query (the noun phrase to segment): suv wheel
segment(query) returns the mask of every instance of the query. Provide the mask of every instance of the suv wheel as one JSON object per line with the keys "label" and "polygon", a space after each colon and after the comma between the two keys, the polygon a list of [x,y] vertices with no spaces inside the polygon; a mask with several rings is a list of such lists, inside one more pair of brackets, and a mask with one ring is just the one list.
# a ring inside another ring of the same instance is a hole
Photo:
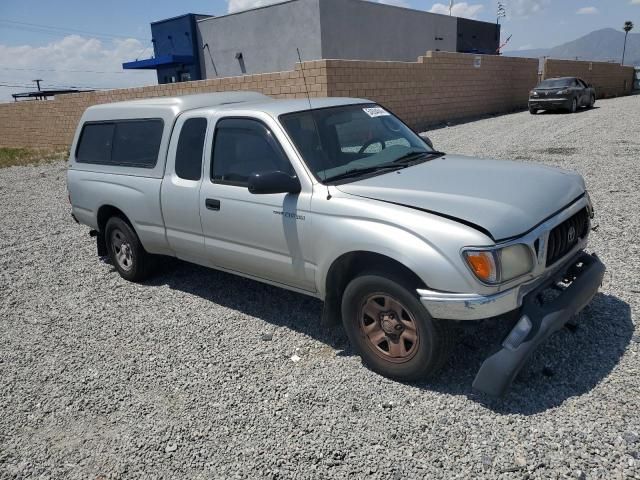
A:
{"label": "suv wheel", "polygon": [[590,102],[588,106],[588,108],[593,108],[595,104],[596,100],[595,96],[593,95],[591,95]]}
{"label": "suv wheel", "polygon": [[150,255],[145,251],[141,244],[137,235],[129,224],[120,217],[113,217],[108,220],[105,229],[105,237],[109,258],[121,277],[129,281],[135,282],[139,282],[147,278],[149,274],[151,263]]}
{"label": "suv wheel", "polygon": [[537,114],[538,110],[536,108],[530,107],[529,106],[529,110],[530,114],[534,115]]}
{"label": "suv wheel", "polygon": [[365,364],[374,371],[384,376],[401,381],[414,381],[430,376],[440,369],[447,359],[454,340],[454,335],[449,323],[432,319],[411,288],[407,288],[401,280],[375,274],[366,274],[353,279],[345,289],[342,302],[342,312],[344,327],[351,343],[357,351]]}

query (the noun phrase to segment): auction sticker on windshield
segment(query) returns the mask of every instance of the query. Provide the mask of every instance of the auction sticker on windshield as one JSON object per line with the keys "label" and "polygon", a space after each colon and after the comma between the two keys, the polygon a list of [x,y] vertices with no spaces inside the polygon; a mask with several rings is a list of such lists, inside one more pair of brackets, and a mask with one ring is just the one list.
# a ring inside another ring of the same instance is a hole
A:
{"label": "auction sticker on windshield", "polygon": [[390,113],[380,107],[372,107],[368,108],[363,108],[363,111],[373,118],[384,116],[390,116]]}

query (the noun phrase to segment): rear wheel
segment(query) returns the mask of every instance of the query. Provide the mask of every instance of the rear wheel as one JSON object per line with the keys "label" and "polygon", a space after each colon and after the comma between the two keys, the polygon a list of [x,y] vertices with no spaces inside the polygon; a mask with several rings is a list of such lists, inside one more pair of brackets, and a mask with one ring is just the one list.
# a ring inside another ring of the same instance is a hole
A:
{"label": "rear wheel", "polygon": [[390,378],[402,381],[412,381],[428,377],[437,372],[446,361],[454,340],[453,332],[449,323],[432,319],[411,288],[406,286],[402,280],[379,274],[368,274],[357,277],[349,283],[343,294],[342,313],[344,326],[350,341],[361,357],[364,363],[375,372]]}
{"label": "rear wheel", "polygon": [[112,217],[107,221],[104,233],[110,260],[122,278],[134,282],[139,282],[145,280],[150,274],[152,258],[144,249],[137,235],[131,226],[123,219],[119,217]]}
{"label": "rear wheel", "polygon": [[588,105],[588,108],[593,108],[595,104],[596,100],[595,96],[593,95],[591,95],[590,102]]}

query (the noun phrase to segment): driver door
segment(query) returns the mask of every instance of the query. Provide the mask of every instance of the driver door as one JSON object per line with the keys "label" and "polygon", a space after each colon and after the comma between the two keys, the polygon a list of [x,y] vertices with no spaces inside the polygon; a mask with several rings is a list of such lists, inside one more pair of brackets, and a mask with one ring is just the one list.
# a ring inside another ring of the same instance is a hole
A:
{"label": "driver door", "polygon": [[303,236],[309,215],[310,193],[303,183],[303,191],[298,194],[278,194],[254,195],[248,191],[248,177],[254,173],[261,173],[279,170],[292,175],[296,173],[273,130],[261,120],[247,117],[220,118],[215,125],[212,153],[208,167],[208,178],[203,182],[200,193],[200,213],[203,229],[206,253],[210,262],[216,267],[309,291],[315,290],[314,269],[304,261],[303,248]]}

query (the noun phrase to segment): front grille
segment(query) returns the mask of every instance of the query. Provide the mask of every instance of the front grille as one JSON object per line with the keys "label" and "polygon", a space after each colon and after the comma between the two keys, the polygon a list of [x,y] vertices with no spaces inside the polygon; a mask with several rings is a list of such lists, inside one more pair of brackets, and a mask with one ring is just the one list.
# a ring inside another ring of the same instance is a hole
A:
{"label": "front grille", "polygon": [[566,255],[577,243],[588,235],[590,227],[589,209],[585,208],[561,224],[556,227],[550,232],[547,245],[547,255],[546,266],[549,267]]}

